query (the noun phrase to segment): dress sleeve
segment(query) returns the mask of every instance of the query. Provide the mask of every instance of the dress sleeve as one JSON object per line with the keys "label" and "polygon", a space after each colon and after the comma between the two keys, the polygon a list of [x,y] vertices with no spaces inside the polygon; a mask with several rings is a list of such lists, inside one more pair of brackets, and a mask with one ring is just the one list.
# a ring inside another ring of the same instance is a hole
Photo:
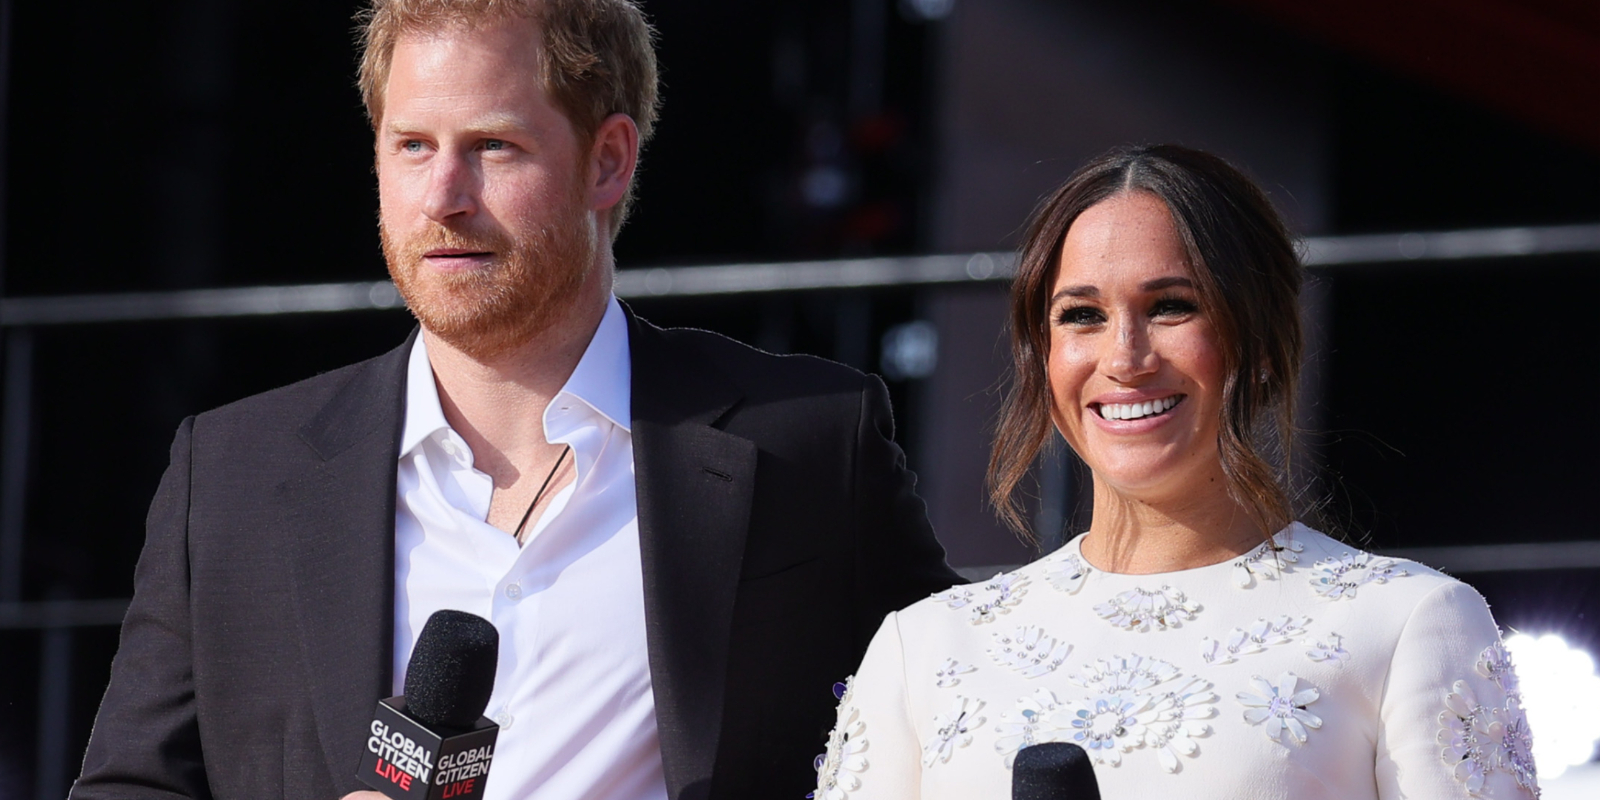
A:
{"label": "dress sleeve", "polygon": [[1537,789],[1528,729],[1515,676],[1484,598],[1469,586],[1453,580],[1431,591],[1413,610],[1398,639],[1381,697],[1375,767],[1380,798],[1387,800],[1449,798],[1535,798]]}
{"label": "dress sleeve", "polygon": [[920,797],[920,748],[911,715],[904,669],[904,656],[896,612],[888,615],[872,640],[858,672],[843,685],[836,724],[829,737],[828,746],[818,766],[818,789],[812,796],[818,800],[915,800]]}

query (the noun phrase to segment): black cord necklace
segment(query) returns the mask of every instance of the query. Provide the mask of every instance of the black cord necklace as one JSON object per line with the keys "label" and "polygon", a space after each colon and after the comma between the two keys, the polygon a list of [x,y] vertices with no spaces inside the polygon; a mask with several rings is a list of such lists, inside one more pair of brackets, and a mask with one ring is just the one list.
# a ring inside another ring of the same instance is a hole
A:
{"label": "black cord necklace", "polygon": [[571,448],[566,445],[530,504],[512,535],[519,541],[522,533],[534,509],[548,488]]}

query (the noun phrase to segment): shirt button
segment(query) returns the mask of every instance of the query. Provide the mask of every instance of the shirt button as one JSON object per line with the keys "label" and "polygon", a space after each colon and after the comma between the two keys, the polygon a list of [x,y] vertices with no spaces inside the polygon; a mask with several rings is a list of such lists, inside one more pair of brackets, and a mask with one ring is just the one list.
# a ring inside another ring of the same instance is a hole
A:
{"label": "shirt button", "polygon": [[446,439],[442,444],[442,448],[446,454],[453,457],[459,455],[459,449],[455,443],[451,440]]}
{"label": "shirt button", "polygon": [[511,583],[506,586],[504,592],[507,598],[514,600],[518,600],[523,594],[519,583]]}
{"label": "shirt button", "polygon": [[510,729],[515,721],[515,717],[508,712],[503,712],[493,719],[498,724],[501,729]]}

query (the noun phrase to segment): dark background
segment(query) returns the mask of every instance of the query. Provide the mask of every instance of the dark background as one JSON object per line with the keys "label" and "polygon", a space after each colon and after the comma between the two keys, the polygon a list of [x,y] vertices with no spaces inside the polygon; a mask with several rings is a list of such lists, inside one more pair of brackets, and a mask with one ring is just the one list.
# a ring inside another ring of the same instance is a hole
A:
{"label": "dark background", "polygon": [[[619,267],[1007,249],[1031,204],[1085,158],[1121,142],[1175,140],[1217,150],[1251,169],[1308,236],[1600,222],[1600,6],[1563,0],[1442,6],[1429,0],[1310,5],[1266,0],[956,0],[948,17],[924,19],[912,1],[644,0],[659,31],[665,107],[644,159],[636,213],[617,245]],[[10,2],[4,138],[3,296],[15,297],[382,279],[369,134],[354,87],[353,3],[319,0],[78,3]],[[1350,538],[1378,548],[1593,539],[1600,419],[1584,403],[1600,395],[1599,258],[1592,254],[1319,269],[1319,384],[1306,445],[1322,468],[1326,513]],[[171,433],[183,416],[393,348],[413,324],[402,310],[327,315],[67,326],[35,329],[22,600],[127,598],[146,505],[164,465]],[[940,327],[942,362],[932,378],[891,382],[901,437],[957,565],[1015,563],[1027,552],[990,521],[973,480],[994,392],[1002,288],[977,286],[638,301],[634,307],[656,322],[710,328],[775,351],[816,353],[876,372],[879,336],[896,323],[928,318]],[[41,737],[61,736],[75,766],[116,648],[114,627],[78,627],[51,647],[68,647],[71,689],[63,719],[39,718],[43,631],[0,628],[0,798],[60,795],[70,777],[40,766]],[[1468,575],[1490,598],[1503,625],[1561,634],[1600,653],[1595,570]]]}

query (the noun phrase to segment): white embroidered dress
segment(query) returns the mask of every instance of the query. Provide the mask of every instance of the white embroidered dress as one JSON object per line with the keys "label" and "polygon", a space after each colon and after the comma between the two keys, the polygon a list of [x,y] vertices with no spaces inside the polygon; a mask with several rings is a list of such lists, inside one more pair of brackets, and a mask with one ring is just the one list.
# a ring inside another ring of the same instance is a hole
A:
{"label": "white embroidered dress", "polygon": [[840,701],[840,723],[820,764],[818,798],[834,800],[964,800],[1010,797],[1012,759],[1020,746],[1047,741],[1069,741],[1086,748],[1105,799],[1179,797],[1185,800],[1537,797],[1530,739],[1513,673],[1487,605],[1471,587],[1421,565],[1372,556],[1296,523],[1247,556],[1207,567],[1152,575],[1107,574],[1088,566],[1079,553],[1080,536],[1052,555],[1012,573],[938,594],[886,619]]}

